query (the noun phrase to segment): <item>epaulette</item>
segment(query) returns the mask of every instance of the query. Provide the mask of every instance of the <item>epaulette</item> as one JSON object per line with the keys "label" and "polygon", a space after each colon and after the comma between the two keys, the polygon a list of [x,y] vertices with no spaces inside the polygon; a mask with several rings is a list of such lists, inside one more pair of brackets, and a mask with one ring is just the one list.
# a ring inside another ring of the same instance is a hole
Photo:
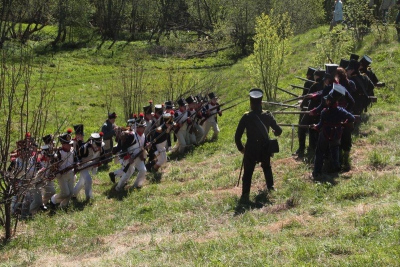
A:
{"label": "epaulette", "polygon": [[262,110],[262,113],[270,114],[272,113],[268,110]]}
{"label": "epaulette", "polygon": [[247,111],[243,114],[245,115],[249,114],[249,111]]}

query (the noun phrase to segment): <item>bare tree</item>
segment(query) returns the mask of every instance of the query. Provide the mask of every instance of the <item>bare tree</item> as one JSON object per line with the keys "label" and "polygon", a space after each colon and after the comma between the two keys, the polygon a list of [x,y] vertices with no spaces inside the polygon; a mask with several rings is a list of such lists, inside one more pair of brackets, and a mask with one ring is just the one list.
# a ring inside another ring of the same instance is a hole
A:
{"label": "bare tree", "polygon": [[[11,54],[7,51],[1,49],[0,66],[0,108],[3,112],[3,116],[0,119],[0,154],[1,158],[0,165],[0,223],[4,228],[4,241],[9,240],[13,234],[12,225],[14,220],[14,234],[18,221],[18,216],[13,217],[11,208],[13,200],[22,201],[26,193],[35,181],[33,176],[28,176],[28,171],[36,167],[23,161],[23,164],[26,168],[9,168],[9,158],[15,156],[16,150],[12,151],[13,145],[16,140],[25,140],[28,148],[33,148],[36,146],[28,147],[35,142],[34,137],[43,135],[47,120],[49,111],[52,107],[52,103],[54,99],[54,95],[53,91],[54,85],[50,85],[40,77],[36,84],[32,81],[32,63],[33,55],[32,50],[21,46],[17,54]],[[36,102],[32,102],[29,96],[33,93],[42,97]],[[31,153],[34,151],[29,150],[30,155],[37,158],[37,153]],[[32,161],[36,163],[36,159]]]}

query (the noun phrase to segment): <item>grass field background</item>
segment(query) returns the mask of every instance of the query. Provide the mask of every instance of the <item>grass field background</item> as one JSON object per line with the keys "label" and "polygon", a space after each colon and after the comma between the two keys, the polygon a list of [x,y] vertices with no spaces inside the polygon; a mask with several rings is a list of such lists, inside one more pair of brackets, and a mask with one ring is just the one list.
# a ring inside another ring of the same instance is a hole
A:
{"label": "grass field background", "polygon": [[[388,42],[382,43],[373,33],[367,36],[354,53],[370,55],[374,61],[372,66],[378,77],[386,83],[386,87],[375,89],[379,100],[363,117],[363,122],[358,133],[354,136],[351,156],[353,169],[349,172],[329,177],[326,182],[316,183],[310,179],[310,165],[294,159],[291,155],[291,128],[285,128],[279,140],[281,151],[271,160],[277,192],[267,195],[259,191],[265,187],[261,168],[257,167],[253,179],[251,198],[262,205],[243,210],[237,203],[242,189],[236,185],[240,170],[242,157],[235,147],[233,136],[240,117],[249,107],[248,102],[226,112],[218,119],[221,131],[218,141],[208,142],[189,151],[184,157],[172,158],[162,170],[161,183],[152,183],[152,174],[147,175],[148,180],[142,190],[128,192],[124,195],[114,195],[110,190],[112,186],[105,169],[94,176],[94,200],[86,205],[82,193],[67,211],[58,211],[54,214],[40,213],[32,221],[20,222],[16,236],[10,243],[0,248],[0,266],[272,266],[398,266],[400,261],[400,178],[400,145],[398,72],[400,65],[400,48],[393,35]],[[147,47],[145,43],[115,44],[112,50],[89,48],[36,56],[37,70],[42,63],[44,75],[50,80],[58,77],[55,87],[57,108],[60,113],[68,115],[68,126],[84,122],[86,134],[97,131],[106,118],[104,91],[114,91],[120,84],[121,68],[129,67],[135,57],[146,67],[145,78],[150,91],[156,93],[159,88],[165,87],[168,68],[174,67],[188,80],[213,81],[210,90],[216,92],[224,102],[237,97],[248,98],[248,90],[254,86],[246,70],[247,58],[234,63],[226,53],[203,59],[185,59],[143,53]],[[303,76],[312,63],[315,42],[327,28],[322,27],[293,38],[293,51],[288,59],[279,83],[285,89],[290,84],[303,84],[293,76]],[[277,122],[297,123],[296,115],[276,115]],[[112,98],[112,110],[122,113],[117,96]],[[148,97],[156,103],[166,100],[155,94]],[[292,97],[280,94],[278,101]],[[116,124],[123,125],[124,121],[118,117]],[[55,122],[50,117],[49,128]],[[111,169],[116,169],[118,165],[111,165]]]}

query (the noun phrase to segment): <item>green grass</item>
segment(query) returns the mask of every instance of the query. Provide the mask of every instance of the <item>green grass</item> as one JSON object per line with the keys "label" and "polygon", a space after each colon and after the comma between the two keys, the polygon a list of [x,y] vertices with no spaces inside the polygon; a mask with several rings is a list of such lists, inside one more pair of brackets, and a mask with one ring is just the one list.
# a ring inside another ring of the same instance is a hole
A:
{"label": "green grass", "polygon": [[[107,171],[100,171],[94,178],[94,201],[88,205],[83,204],[83,194],[66,212],[58,211],[52,216],[47,213],[38,214],[33,220],[20,223],[16,237],[1,249],[0,266],[37,266],[41,265],[78,266],[380,266],[397,266],[400,261],[399,236],[399,197],[400,181],[399,177],[400,135],[397,119],[400,113],[396,73],[400,64],[398,42],[376,43],[374,35],[368,35],[359,53],[366,51],[374,60],[373,66],[376,73],[389,86],[376,90],[379,102],[369,109],[359,131],[353,136],[352,171],[329,178],[329,182],[315,183],[309,178],[310,166],[291,158],[291,130],[287,127],[279,139],[281,151],[273,158],[272,163],[277,191],[271,195],[259,194],[265,183],[260,167],[255,169],[251,197],[258,200],[262,205],[244,211],[236,205],[242,189],[236,186],[242,158],[232,139],[241,114],[248,110],[248,104],[244,103],[226,112],[218,119],[221,131],[218,141],[204,143],[178,160],[171,160],[163,170],[161,183],[152,183],[150,177],[143,190],[130,192],[121,198],[109,197],[110,183]],[[36,61],[43,63],[45,76],[51,81],[58,74],[56,86],[57,110],[69,116],[68,125],[85,122],[86,132],[96,131],[105,119],[104,100],[99,91],[119,87],[121,65],[129,66],[132,62],[130,55],[147,48],[143,43],[132,43],[126,46],[117,43],[112,50],[103,49],[96,52],[93,47],[38,56]],[[231,66],[220,67],[218,57],[186,60],[170,57],[144,56],[148,88],[152,90],[165,86],[167,69],[172,66],[178,67],[193,79],[214,76],[219,80],[212,88],[221,98],[222,102],[239,96],[245,99],[252,85],[245,68],[246,58]],[[293,79],[294,74],[303,76],[313,56],[313,43],[327,27],[322,27],[295,38],[293,51],[283,72],[280,84],[301,83]],[[275,115],[279,122],[297,123],[297,115]],[[112,101],[112,108],[121,114],[122,108],[115,96]],[[282,93],[278,100],[290,98]],[[295,133],[294,150],[298,146]],[[125,124],[119,117],[116,124]],[[119,167],[111,164],[111,169]],[[49,66],[56,63],[56,68]]]}

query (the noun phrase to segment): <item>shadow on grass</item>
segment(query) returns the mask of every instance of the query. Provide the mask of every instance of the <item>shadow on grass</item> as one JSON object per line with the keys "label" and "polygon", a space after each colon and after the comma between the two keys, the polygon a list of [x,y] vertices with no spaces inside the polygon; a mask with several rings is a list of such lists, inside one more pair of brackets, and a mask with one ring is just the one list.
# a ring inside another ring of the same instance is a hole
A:
{"label": "shadow on grass", "polygon": [[255,209],[260,209],[268,205],[272,205],[272,201],[270,199],[271,192],[265,191],[259,191],[257,195],[255,197],[254,201],[249,200],[247,201],[241,201],[241,199],[238,200],[238,203],[234,210],[234,216],[237,216],[243,214],[247,211]]}
{"label": "shadow on grass", "polygon": [[116,182],[110,189],[105,191],[103,194],[109,199],[115,199],[121,201],[128,196],[128,194],[130,190],[126,190],[116,191],[115,186],[116,188],[117,184]]}
{"label": "shadow on grass", "polygon": [[339,183],[335,180],[340,177],[338,172],[333,172],[335,173],[325,173],[316,178],[313,179],[314,182],[324,183],[328,183],[334,186],[338,184]]}

